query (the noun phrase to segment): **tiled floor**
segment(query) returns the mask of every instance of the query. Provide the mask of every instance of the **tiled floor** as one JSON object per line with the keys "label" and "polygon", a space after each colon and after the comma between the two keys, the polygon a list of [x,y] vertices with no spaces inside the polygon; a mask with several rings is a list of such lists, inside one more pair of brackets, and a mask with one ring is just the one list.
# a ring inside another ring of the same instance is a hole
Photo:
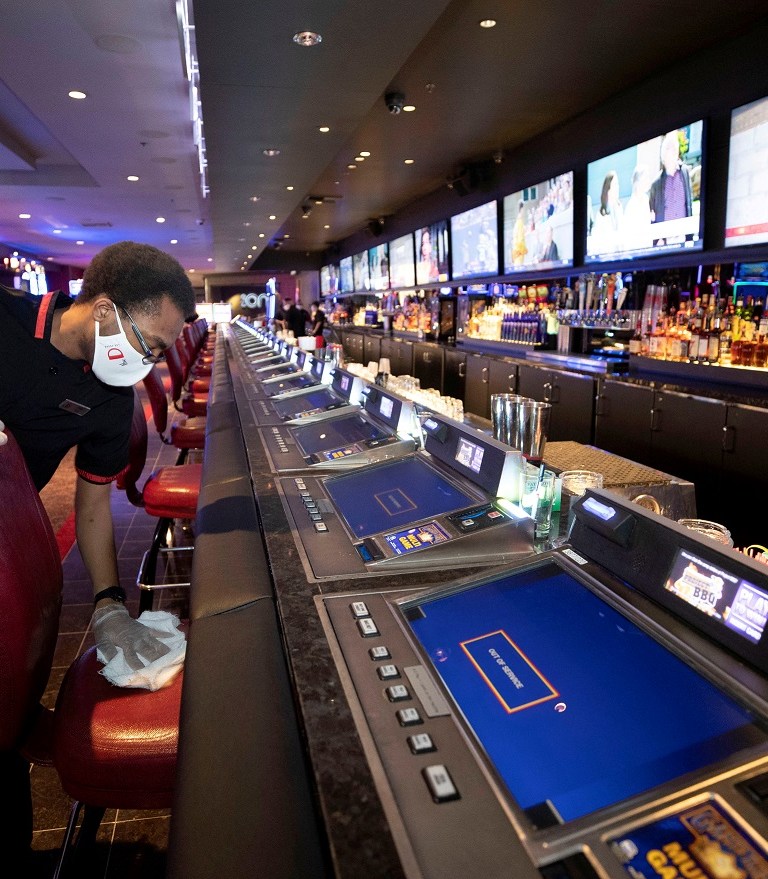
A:
{"label": "tiled floor", "polygon": [[[85,873],[81,868],[74,874],[78,879],[126,879],[132,877],[159,879],[164,876],[170,812],[112,811],[107,812],[101,826],[94,862]],[[53,706],[60,683],[69,664],[94,642],[89,629],[93,592],[76,545],[64,559],[64,600],[54,665],[44,702],[49,707]],[[33,843],[36,861],[34,873],[26,873],[19,879],[34,879],[51,876],[72,803],[62,790],[54,768],[33,764],[31,775],[35,828]],[[121,581],[129,596],[128,607],[134,617],[138,612],[138,588],[135,583],[142,556],[151,541],[157,520],[130,504],[124,493],[112,487],[112,505]],[[150,421],[147,460],[144,478],[158,466],[174,465],[178,455],[177,449],[163,445]],[[182,582],[189,579],[191,553],[178,553],[175,558],[158,565],[158,578],[165,582]],[[187,589],[169,589],[156,593],[153,609],[166,609],[186,617]],[[177,526],[175,532],[180,544],[188,537]]]}

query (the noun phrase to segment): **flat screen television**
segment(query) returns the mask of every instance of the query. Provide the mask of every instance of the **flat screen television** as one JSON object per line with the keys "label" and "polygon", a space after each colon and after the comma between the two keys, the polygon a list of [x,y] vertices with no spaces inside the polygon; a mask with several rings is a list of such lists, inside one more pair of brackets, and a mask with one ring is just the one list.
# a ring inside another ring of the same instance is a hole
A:
{"label": "flat screen television", "polygon": [[725,247],[764,243],[768,242],[768,96],[733,110],[731,120],[725,235]]}
{"label": "flat screen television", "polygon": [[498,274],[498,206],[495,200],[453,216],[450,221],[451,234],[452,278],[459,279]]}
{"label": "flat screen television", "polygon": [[329,264],[320,268],[320,292],[327,295],[332,295],[339,292],[339,286],[338,267],[334,264]]}
{"label": "flat screen television", "polygon": [[367,250],[352,256],[353,276],[353,287],[354,291],[366,291],[370,290],[370,276],[368,254]]}
{"label": "flat screen television", "polygon": [[448,281],[449,274],[449,252],[448,223],[446,219],[414,231],[414,242],[416,258],[416,284],[421,285]]}
{"label": "flat screen television", "polygon": [[410,233],[389,242],[389,257],[390,285],[392,289],[404,287],[413,287],[415,283],[415,272],[413,235]]}
{"label": "flat screen television", "polygon": [[330,291],[330,283],[329,266],[322,266],[320,270],[320,292],[327,295]]}
{"label": "flat screen television", "polygon": [[573,265],[573,172],[568,172],[506,196],[503,201],[503,265],[505,274]]}
{"label": "flat screen television", "polygon": [[388,290],[390,285],[389,272],[389,262],[388,245],[384,243],[375,246],[369,249],[368,254],[370,281],[370,289],[375,290]]}
{"label": "flat screen television", "polygon": [[353,259],[352,261],[352,256],[341,258],[340,267],[340,290],[345,293],[354,292]]}
{"label": "flat screen television", "polygon": [[602,262],[620,259],[645,257],[682,250],[698,250],[702,248],[702,202],[704,181],[703,124],[701,120],[660,135],[589,164],[587,170],[586,262]]}

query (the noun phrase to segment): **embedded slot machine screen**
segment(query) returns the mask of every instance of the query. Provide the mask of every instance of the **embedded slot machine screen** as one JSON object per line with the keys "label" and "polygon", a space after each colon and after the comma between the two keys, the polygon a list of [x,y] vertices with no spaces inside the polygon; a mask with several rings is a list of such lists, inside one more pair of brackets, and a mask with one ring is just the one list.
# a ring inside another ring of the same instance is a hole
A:
{"label": "embedded slot machine screen", "polygon": [[444,514],[477,503],[477,499],[456,487],[420,458],[410,457],[398,461],[367,468],[361,471],[327,479],[324,484],[324,488],[354,535],[360,539],[432,516]]}
{"label": "embedded slot machine screen", "polygon": [[303,373],[297,375],[286,377],[285,380],[277,382],[264,388],[268,396],[274,396],[291,390],[295,390],[310,386],[317,382],[310,376]]}
{"label": "embedded slot machine screen", "polygon": [[349,416],[294,428],[293,435],[305,455],[320,453],[337,451],[344,447],[355,443],[386,438],[388,434],[374,424],[355,412]]}
{"label": "embedded slot machine screen", "polygon": [[324,409],[338,400],[328,387],[324,387],[315,391],[311,391],[305,394],[282,401],[274,403],[277,413],[283,418],[289,418],[308,411]]}
{"label": "embedded slot machine screen", "polygon": [[464,718],[476,740],[514,800],[533,820],[544,811],[550,820],[542,826],[571,821],[709,765],[768,738],[753,715],[553,561],[434,597],[425,596],[401,603],[405,621]]}

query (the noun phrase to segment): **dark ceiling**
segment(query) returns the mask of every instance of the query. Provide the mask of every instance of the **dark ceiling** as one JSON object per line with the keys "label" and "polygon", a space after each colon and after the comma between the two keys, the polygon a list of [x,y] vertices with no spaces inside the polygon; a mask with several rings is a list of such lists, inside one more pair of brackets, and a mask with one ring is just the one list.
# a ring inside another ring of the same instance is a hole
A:
{"label": "dark ceiling", "polygon": [[[130,237],[174,251],[188,270],[223,273],[247,269],[271,242],[280,241],[283,252],[318,252],[442,186],[469,163],[508,159],[511,150],[700,50],[739,35],[765,16],[765,0],[732,0],[727,4],[696,0],[596,0],[592,2],[509,0],[388,0],[195,0],[193,37],[197,47],[210,193],[203,197],[189,113],[189,85],[184,77],[175,0],[27,0],[4,5],[0,64],[0,242],[58,262],[82,266],[103,245]],[[391,115],[383,96],[397,90],[416,110]],[[306,48],[293,42],[293,34],[306,29],[322,34],[321,44]],[[80,103],[66,97],[72,87],[89,93]],[[494,28],[480,28],[480,20],[496,18]]]}

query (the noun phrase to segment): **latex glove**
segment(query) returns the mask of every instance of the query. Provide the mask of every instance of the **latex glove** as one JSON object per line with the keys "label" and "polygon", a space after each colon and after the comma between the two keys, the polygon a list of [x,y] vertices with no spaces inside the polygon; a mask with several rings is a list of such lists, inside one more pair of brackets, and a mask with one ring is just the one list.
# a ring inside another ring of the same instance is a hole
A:
{"label": "latex glove", "polygon": [[99,659],[106,664],[116,656],[118,647],[123,650],[126,663],[134,670],[138,670],[157,660],[169,651],[169,646],[158,639],[163,633],[144,625],[129,615],[127,608],[122,604],[116,602],[95,610],[92,619],[94,632]]}
{"label": "latex glove", "polygon": [[0,422],[0,446],[4,445],[7,441],[8,437],[3,431],[5,426],[1,420]]}

